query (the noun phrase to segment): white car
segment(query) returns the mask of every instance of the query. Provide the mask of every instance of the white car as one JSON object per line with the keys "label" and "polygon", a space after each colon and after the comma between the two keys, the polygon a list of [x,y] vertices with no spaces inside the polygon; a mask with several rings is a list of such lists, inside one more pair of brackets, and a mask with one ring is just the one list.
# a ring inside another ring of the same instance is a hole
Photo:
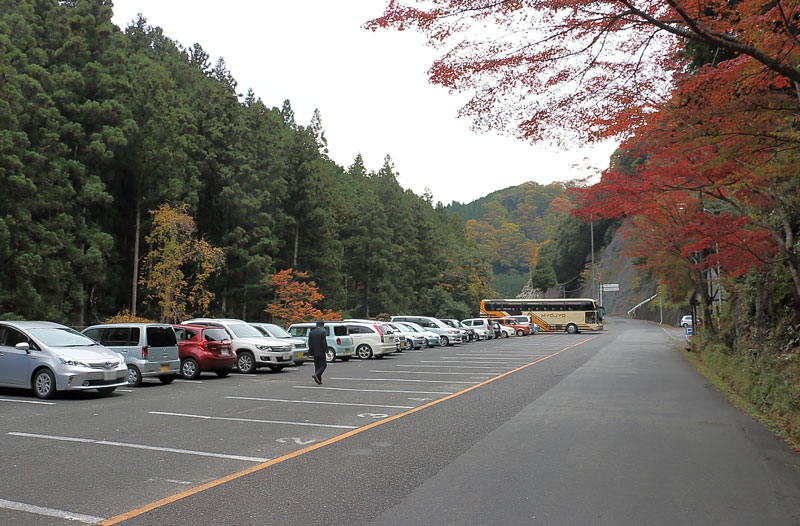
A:
{"label": "white car", "polygon": [[119,387],[128,385],[128,369],[122,356],[66,326],[46,321],[0,322],[0,386],[32,389],[37,397],[44,399],[52,398],[57,391],[95,389],[106,396]]}
{"label": "white car", "polygon": [[436,333],[426,330],[421,326],[412,322],[391,322],[405,328],[406,328],[420,335],[424,338],[424,343],[426,347],[430,348],[441,345],[440,336]]}
{"label": "white car", "polygon": [[250,323],[254,326],[265,336],[284,340],[292,344],[294,350],[293,361],[294,365],[301,365],[305,362],[305,358],[308,353],[308,348],[306,340],[292,337],[288,332],[281,327],[277,325],[269,323],[257,323]]}
{"label": "white car", "polygon": [[274,371],[279,371],[287,366],[292,365],[294,357],[293,347],[291,343],[275,338],[266,337],[257,329],[243,320],[214,318],[196,318],[182,322],[185,324],[218,327],[224,328],[231,337],[233,351],[237,356],[237,368],[239,372],[247,374],[255,372],[258,367],[268,367]]}
{"label": "white car", "polygon": [[368,359],[374,357],[380,358],[397,350],[396,342],[396,338],[389,326],[380,322],[366,322],[362,321],[358,322],[351,321],[344,323],[347,325],[349,334],[352,338],[355,349],[356,356],[363,359]]}

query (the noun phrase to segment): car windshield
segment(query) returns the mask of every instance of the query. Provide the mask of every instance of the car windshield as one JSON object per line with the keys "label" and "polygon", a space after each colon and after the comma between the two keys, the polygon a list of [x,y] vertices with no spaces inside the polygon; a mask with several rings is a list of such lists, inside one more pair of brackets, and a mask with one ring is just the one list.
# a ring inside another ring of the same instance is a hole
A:
{"label": "car windshield", "polygon": [[279,326],[274,324],[263,324],[262,327],[266,328],[269,333],[274,337],[279,338],[291,338],[292,336],[285,330]]}
{"label": "car windshield", "polygon": [[254,327],[248,324],[241,323],[237,324],[232,324],[228,326],[230,330],[236,337],[241,338],[262,338],[263,334]]}
{"label": "car windshield", "polygon": [[403,330],[410,332],[420,332],[412,326],[411,325],[403,324],[398,324],[399,327]]}
{"label": "car windshield", "polygon": [[96,342],[80,333],[69,328],[36,328],[28,330],[34,337],[47,346],[56,347],[93,346],[100,345]]}

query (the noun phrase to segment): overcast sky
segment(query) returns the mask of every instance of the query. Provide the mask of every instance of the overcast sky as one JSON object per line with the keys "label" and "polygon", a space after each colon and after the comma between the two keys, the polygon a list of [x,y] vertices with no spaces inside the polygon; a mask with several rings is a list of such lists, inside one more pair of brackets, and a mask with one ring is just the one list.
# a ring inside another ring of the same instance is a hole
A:
{"label": "overcast sky", "polygon": [[585,177],[607,167],[614,145],[566,151],[547,145],[533,146],[509,137],[471,132],[469,119],[457,119],[456,112],[466,99],[429,83],[427,72],[437,52],[424,46],[421,34],[393,30],[369,31],[361,27],[366,21],[380,15],[387,0],[304,0],[300,1],[214,0],[114,0],[115,23],[123,29],[141,12],[151,25],[163,27],[165,34],[186,47],[199,43],[215,63],[218,57],[223,57],[242,94],[251,88],[266,105],[279,107],[289,98],[298,124],[308,125],[315,107],[320,110],[331,158],[346,169],[360,152],[368,170],[379,170],[386,155],[391,155],[402,186],[420,194],[429,188],[435,200],[448,204],[452,201],[469,202],[496,190],[530,181],[542,184]]}

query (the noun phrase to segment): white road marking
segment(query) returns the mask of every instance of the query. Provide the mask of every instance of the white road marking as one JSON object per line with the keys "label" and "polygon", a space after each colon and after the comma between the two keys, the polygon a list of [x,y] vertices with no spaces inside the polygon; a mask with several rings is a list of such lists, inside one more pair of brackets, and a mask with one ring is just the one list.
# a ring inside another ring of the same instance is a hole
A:
{"label": "white road marking", "polygon": [[149,412],[149,414],[168,416],[174,416],[207,420],[231,421],[253,423],[281,424],[302,426],[317,427],[344,429],[357,429],[358,426],[339,425],[327,424],[322,424],[306,422],[297,422],[270,420],[252,419],[228,417],[218,417],[203,415],[196,415],[179,413],[163,412]]}
{"label": "white road marking", "polygon": [[423,394],[432,394],[449,395],[455,393],[449,392],[437,392],[415,391],[391,390],[381,390],[359,389],[343,388],[304,386],[293,386],[294,388],[303,389],[320,389],[340,391],[363,392],[393,393]]}
{"label": "white road marking", "polygon": [[183,383],[197,384],[201,384],[204,382],[200,380],[179,379],[175,379],[174,382]]}
{"label": "white road marking", "polygon": [[119,389],[118,387],[117,391],[120,392],[125,392],[130,393],[136,391],[132,389]]}
{"label": "white road marking", "polygon": [[194,483],[190,481],[184,481],[157,477],[153,477],[149,479],[148,478],[147,482],[157,482],[155,481],[165,482],[183,485],[191,485]]}
{"label": "white road marking", "polygon": [[[431,368],[441,368],[478,369],[495,369],[508,370],[501,367],[477,366],[466,366],[444,365],[403,365],[399,364],[395,367],[408,367]],[[441,363],[439,362],[432,362],[435,363]]]}
{"label": "white road marking", "polygon": [[465,360],[441,360],[434,362],[429,363],[457,363],[455,364],[465,363],[485,365],[489,365],[494,364],[498,367],[513,366],[520,364],[524,364],[531,363],[527,360],[503,361],[487,361]]}
{"label": "white road marking", "polygon": [[[404,374],[415,374],[438,375],[474,375],[474,372],[442,372],[434,371],[436,372],[426,371],[417,371],[395,370],[370,370],[367,372],[376,373],[381,373]],[[484,378],[490,378],[488,376]]]}
{"label": "white road marking", "polygon": [[409,379],[387,378],[360,378],[338,377],[332,377],[331,380],[340,380],[363,381],[388,381],[405,382],[428,383],[437,383],[460,384],[474,384],[478,382],[453,381],[449,380],[429,380]]}
{"label": "white road marking", "polygon": [[56,509],[33,505],[1,499],[0,500],[0,508],[2,508],[34,514],[54,517],[71,521],[76,521],[87,524],[95,524],[104,520],[104,518],[94,516],[75,513]]}
{"label": "white road marking", "polygon": [[0,402],[7,402],[26,403],[30,404],[49,405],[54,405],[57,403],[53,402],[38,401],[30,400],[7,399],[0,398]]}
{"label": "white road marking", "polygon": [[214,453],[188,450],[144,445],[92,439],[27,433],[15,432],[8,432],[9,435],[22,437],[46,439],[59,441],[85,443],[147,450],[168,452],[191,455],[239,460],[259,463],[269,461],[269,458],[253,457]]}
{"label": "white road marking", "polygon": [[363,407],[407,409],[411,409],[415,406],[403,406],[387,405],[367,404],[319,401],[297,400],[276,399],[266,398],[231,396],[227,396],[224,398],[231,399],[261,401],[275,402],[294,403],[307,404],[332,405]]}

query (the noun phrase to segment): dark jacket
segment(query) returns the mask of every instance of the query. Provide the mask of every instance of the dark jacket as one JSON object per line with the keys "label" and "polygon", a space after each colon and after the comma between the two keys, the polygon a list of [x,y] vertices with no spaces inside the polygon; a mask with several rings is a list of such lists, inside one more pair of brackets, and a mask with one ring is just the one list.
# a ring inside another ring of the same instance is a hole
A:
{"label": "dark jacket", "polygon": [[310,331],[308,339],[309,353],[310,355],[315,357],[319,356],[320,357],[325,356],[327,348],[327,335],[324,327],[316,327]]}

